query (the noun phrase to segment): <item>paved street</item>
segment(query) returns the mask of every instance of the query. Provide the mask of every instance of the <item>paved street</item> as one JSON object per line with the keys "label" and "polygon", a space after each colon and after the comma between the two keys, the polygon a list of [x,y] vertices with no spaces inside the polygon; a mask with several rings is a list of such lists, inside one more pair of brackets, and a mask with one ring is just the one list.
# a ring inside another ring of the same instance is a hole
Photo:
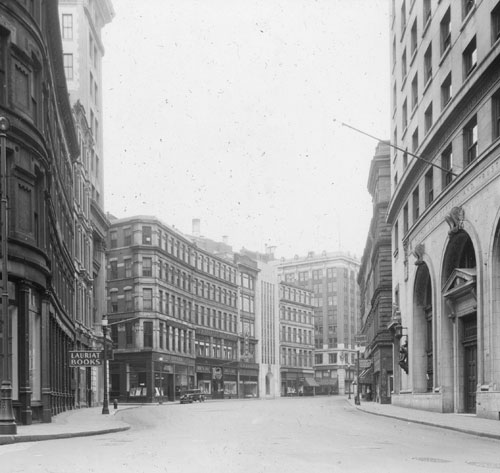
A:
{"label": "paved street", "polygon": [[235,400],[186,405],[175,404],[140,407],[118,411],[117,417],[133,426],[128,431],[98,436],[0,446],[0,471],[33,473],[42,472],[58,473],[103,472],[109,473],[202,472],[389,472],[473,472],[500,471],[500,442],[450,431],[368,414],[357,410],[340,397],[318,397],[314,398],[285,398],[272,401],[258,400]]}

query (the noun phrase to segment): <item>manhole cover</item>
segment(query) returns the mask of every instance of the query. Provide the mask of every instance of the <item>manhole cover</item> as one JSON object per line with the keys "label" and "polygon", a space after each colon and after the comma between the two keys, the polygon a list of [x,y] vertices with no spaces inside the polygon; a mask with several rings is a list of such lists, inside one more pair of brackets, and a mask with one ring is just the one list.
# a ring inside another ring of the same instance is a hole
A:
{"label": "manhole cover", "polygon": [[424,462],[441,463],[445,463],[450,462],[449,460],[439,459],[440,458],[422,457],[413,457],[413,459],[419,461]]}
{"label": "manhole cover", "polygon": [[500,463],[493,463],[481,462],[477,462],[467,461],[466,463],[470,465],[486,468],[495,469],[500,469]]}

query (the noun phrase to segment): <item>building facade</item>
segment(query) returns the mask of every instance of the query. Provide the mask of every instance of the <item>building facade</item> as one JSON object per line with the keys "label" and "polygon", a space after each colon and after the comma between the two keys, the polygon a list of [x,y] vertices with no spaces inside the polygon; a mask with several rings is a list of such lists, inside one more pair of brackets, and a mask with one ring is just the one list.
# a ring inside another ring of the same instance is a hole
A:
{"label": "building facade", "polygon": [[[245,338],[238,316],[238,273],[236,264],[199,248],[191,239],[153,217],[138,216],[124,219],[111,219],[107,254],[108,276],[108,316],[114,348],[114,359],[110,364],[111,396],[123,401],[155,401],[160,394],[171,400],[177,399],[180,393],[186,389],[199,388],[209,398],[253,397],[258,395],[257,382],[256,342],[249,323],[244,324],[250,335]],[[245,321],[252,320],[250,309],[244,316]],[[255,267],[249,267],[248,273],[255,274]]]}
{"label": "building facade", "polygon": [[391,150],[391,176],[392,194],[388,212],[393,242],[393,272],[394,394],[391,401],[395,404],[444,412],[475,413],[479,416],[498,419],[500,396],[500,277],[500,16],[499,0],[467,1],[399,1],[394,1],[391,28],[392,58],[392,141],[403,151]]}
{"label": "building facade", "polygon": [[364,359],[370,360],[370,367],[362,370],[359,382],[364,385],[364,391],[375,402],[390,403],[393,377],[392,335],[389,329],[392,315],[392,269],[391,230],[390,226],[386,221],[387,210],[390,198],[391,183],[390,178],[390,148],[387,142],[380,142],[372,160],[368,180],[368,190],[372,197],[373,211],[366,243],[358,276],[358,283],[360,287],[360,303],[361,325],[360,333],[366,337],[366,347],[363,355]]}
{"label": "building facade", "polygon": [[[0,115],[10,121],[10,127],[5,133],[7,173],[9,177],[6,197],[8,201],[7,221],[8,241],[8,316],[11,328],[8,373],[1,373],[2,379],[11,378],[14,411],[17,423],[30,424],[34,421],[50,422],[52,416],[74,406],[75,394],[68,352],[74,347],[75,327],[73,192],[73,167],[79,153],[78,139],[75,130],[65,81],[57,0],[42,2],[3,1],[0,5]],[[7,340],[2,331],[0,339]]]}
{"label": "building facade", "polygon": [[[75,308],[76,329],[75,350],[102,349],[101,317],[105,313],[105,242],[108,224],[103,209],[104,185],[103,181],[102,72],[102,60],[104,49],[101,39],[101,30],[115,16],[111,1],[59,0],[59,9],[63,50],[63,63],[80,149],[80,154],[73,167],[74,190],[75,280]],[[102,391],[97,368],[74,368],[76,391],[75,405],[79,407],[89,406],[102,399]]]}
{"label": "building facade", "polygon": [[317,393],[327,394],[332,392],[344,394],[354,379],[356,354],[354,342],[354,338],[359,329],[359,289],[357,283],[357,278],[360,264],[356,257],[340,252],[315,254],[311,251],[307,257],[296,257],[288,260],[282,259],[276,263],[281,280],[312,291],[314,295],[313,301],[314,309],[314,369],[315,377],[320,386],[316,389]]}
{"label": "building facade", "polygon": [[313,362],[314,346],[314,312],[312,304],[313,292],[290,283],[281,282],[279,286],[280,294],[280,357],[281,396],[315,394],[315,389],[318,385],[314,378]]}

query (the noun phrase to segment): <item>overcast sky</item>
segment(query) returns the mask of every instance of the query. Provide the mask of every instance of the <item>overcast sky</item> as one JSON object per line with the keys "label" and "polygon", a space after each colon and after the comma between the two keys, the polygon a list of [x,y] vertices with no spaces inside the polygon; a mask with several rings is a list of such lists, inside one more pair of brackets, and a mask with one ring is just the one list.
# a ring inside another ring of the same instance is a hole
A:
{"label": "overcast sky", "polygon": [[276,246],[277,257],[341,249],[362,256],[373,206],[366,187],[369,168],[377,142],[338,124],[340,120],[386,140],[389,136],[389,21],[387,0],[112,0],[117,17],[102,30],[106,52],[103,67],[105,162],[105,209],[120,218],[140,214],[152,215],[190,235],[192,218],[200,218],[202,235],[219,241],[226,234],[234,249],[264,250],[266,245]]}

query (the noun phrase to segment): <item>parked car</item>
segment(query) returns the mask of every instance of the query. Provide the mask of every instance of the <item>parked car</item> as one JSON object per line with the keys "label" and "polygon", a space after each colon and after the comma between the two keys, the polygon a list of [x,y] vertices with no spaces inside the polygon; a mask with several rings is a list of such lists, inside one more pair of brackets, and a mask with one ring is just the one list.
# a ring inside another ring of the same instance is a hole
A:
{"label": "parked car", "polygon": [[205,401],[205,397],[201,390],[199,389],[191,389],[193,390],[188,390],[183,393],[180,397],[180,402],[181,404],[186,403],[191,403],[195,401],[200,402],[201,402]]}

